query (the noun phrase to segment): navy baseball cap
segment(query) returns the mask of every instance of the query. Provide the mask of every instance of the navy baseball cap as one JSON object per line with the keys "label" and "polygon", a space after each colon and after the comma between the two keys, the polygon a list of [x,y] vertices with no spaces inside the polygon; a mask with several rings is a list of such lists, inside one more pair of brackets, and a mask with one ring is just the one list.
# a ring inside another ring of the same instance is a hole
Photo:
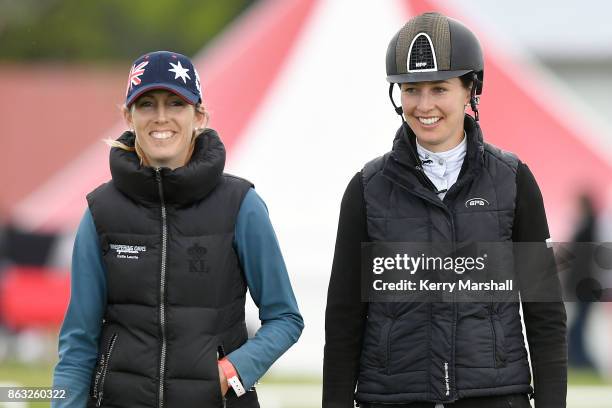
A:
{"label": "navy baseball cap", "polygon": [[135,60],[130,71],[128,79],[125,104],[128,108],[136,99],[147,91],[161,89],[173,92],[192,105],[201,102],[201,89],[200,80],[196,70],[189,58],[181,54],[168,51],[158,51],[145,54]]}

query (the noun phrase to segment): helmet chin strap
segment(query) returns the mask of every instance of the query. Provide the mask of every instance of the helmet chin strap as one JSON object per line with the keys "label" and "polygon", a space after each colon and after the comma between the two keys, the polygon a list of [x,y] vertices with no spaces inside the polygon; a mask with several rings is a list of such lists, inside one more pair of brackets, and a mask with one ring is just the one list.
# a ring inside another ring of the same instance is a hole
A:
{"label": "helmet chin strap", "polygon": [[396,83],[390,83],[389,88],[389,97],[396,113],[400,116],[403,122],[405,122],[405,120],[403,116],[403,110],[401,106],[397,106],[393,98],[393,88],[395,84]]}
{"label": "helmet chin strap", "polygon": [[479,102],[479,98],[480,97],[476,96],[476,91],[479,86],[479,82],[478,77],[476,73],[473,73],[473,81],[471,89],[470,101],[470,105],[472,110],[474,113],[474,118],[477,123],[479,120],[479,114],[477,106]]}

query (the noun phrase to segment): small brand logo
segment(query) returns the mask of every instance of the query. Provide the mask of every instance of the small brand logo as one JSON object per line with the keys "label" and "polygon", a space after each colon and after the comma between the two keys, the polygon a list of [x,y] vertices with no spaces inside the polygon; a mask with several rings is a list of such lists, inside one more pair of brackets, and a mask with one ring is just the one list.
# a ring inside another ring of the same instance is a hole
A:
{"label": "small brand logo", "polygon": [[449,371],[448,362],[444,362],[445,382],[446,396],[449,396],[450,392],[450,384]]}
{"label": "small brand logo", "polygon": [[190,258],[188,261],[190,273],[195,273],[199,275],[207,274],[209,272],[209,268],[206,265],[206,259],[207,249],[197,243],[188,248],[187,253]]}
{"label": "small brand logo", "polygon": [[109,244],[110,248],[116,252],[116,257],[120,259],[139,259],[140,252],[146,252],[146,246],[131,245],[119,244]]}
{"label": "small brand logo", "polygon": [[486,199],[476,197],[478,198],[472,198],[466,201],[465,204],[466,208],[468,208],[478,206],[489,206],[490,204]]}
{"label": "small brand logo", "polygon": [[427,66],[427,62],[418,62],[414,65],[416,65],[416,68],[421,68]]}

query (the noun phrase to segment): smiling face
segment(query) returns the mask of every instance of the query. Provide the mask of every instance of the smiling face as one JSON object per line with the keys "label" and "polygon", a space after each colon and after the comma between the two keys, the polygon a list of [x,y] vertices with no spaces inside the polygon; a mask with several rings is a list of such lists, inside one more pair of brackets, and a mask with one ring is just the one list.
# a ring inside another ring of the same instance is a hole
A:
{"label": "smiling face", "polygon": [[433,152],[440,152],[449,150],[458,145],[462,141],[465,106],[470,100],[470,90],[464,87],[459,77],[442,81],[409,83],[401,83],[401,100],[404,117],[410,127],[414,132],[420,145]]}
{"label": "smiling face", "polygon": [[196,110],[194,106],[190,104],[175,94],[164,90],[154,90],[146,93],[139,97],[129,108],[124,110],[124,116],[126,121],[136,134],[136,140],[145,156],[147,164],[153,167],[167,167],[173,169],[185,165],[191,154],[191,142],[194,135],[194,129],[201,127],[204,122],[204,114]]}

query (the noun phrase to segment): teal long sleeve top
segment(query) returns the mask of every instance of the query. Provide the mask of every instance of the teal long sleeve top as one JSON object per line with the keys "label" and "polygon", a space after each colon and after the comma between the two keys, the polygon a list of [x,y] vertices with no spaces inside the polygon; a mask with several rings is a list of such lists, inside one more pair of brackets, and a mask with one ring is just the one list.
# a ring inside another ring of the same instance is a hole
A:
{"label": "teal long sleeve top", "polygon": [[[251,298],[258,307],[261,326],[252,338],[239,348],[226,356],[237,370],[245,388],[250,389],[276,360],[297,341],[304,327],[277,239],[268,215],[267,207],[254,189],[250,189],[243,200],[236,220],[234,245],[243,269]],[[52,407],[60,408],[75,407],[85,407],[98,351],[98,341],[101,330],[101,323],[106,305],[106,272],[92,215],[87,209],[78,228],[73,251],[71,273],[71,298],[59,336],[59,361],[54,370],[53,386],[67,390],[68,399],[53,401]]]}

